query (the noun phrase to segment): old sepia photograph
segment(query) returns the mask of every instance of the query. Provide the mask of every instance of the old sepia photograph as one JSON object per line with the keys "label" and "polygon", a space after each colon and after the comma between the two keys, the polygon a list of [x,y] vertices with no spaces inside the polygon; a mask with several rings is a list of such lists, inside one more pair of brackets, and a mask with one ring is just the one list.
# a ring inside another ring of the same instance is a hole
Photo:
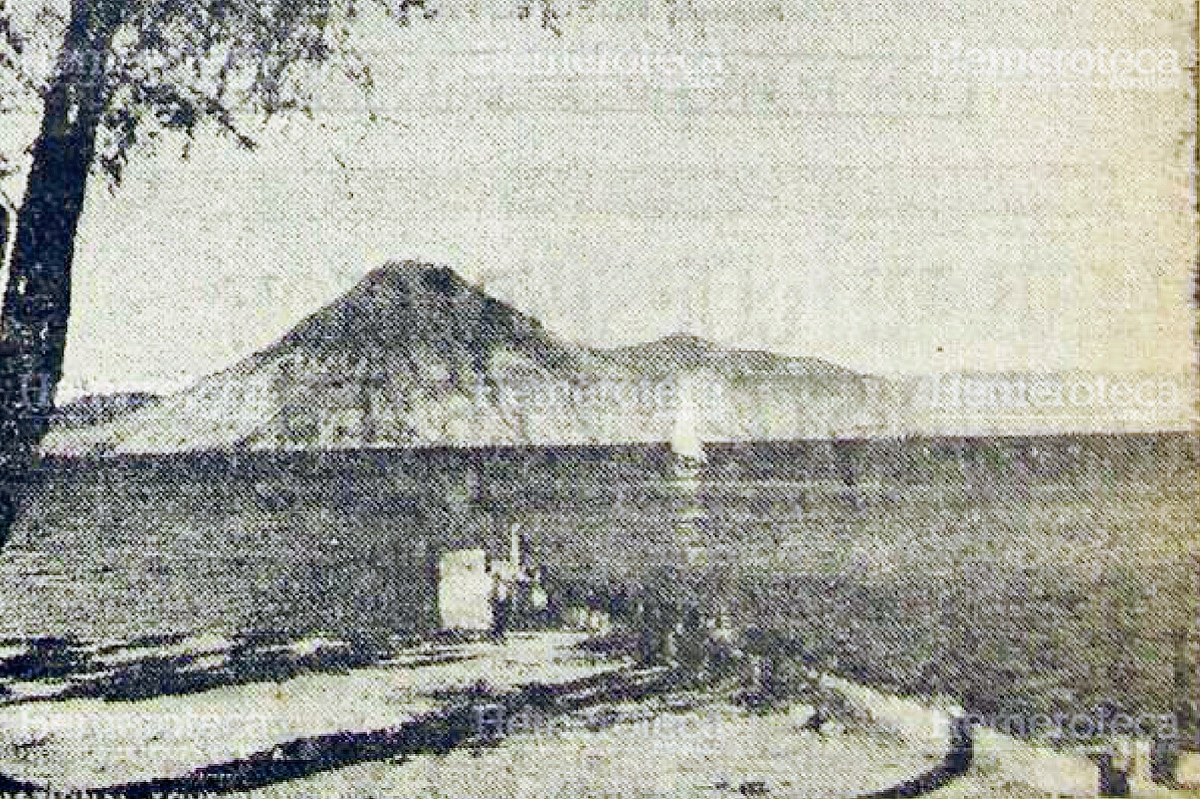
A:
{"label": "old sepia photograph", "polygon": [[1200,8],[1191,0],[153,0],[0,0],[0,797],[339,799],[901,799],[1200,798],[1200,472],[1197,298],[1197,43]]}

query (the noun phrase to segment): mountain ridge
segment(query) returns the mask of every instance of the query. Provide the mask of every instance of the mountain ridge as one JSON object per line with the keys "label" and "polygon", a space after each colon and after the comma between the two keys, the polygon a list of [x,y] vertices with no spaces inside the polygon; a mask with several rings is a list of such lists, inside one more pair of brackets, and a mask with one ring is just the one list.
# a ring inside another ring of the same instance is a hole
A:
{"label": "mountain ridge", "polygon": [[540,321],[483,292],[446,266],[395,260],[375,269],[337,299],[303,319],[276,342],[183,390],[94,425],[54,429],[43,449],[58,454],[164,452],[212,449],[271,449],[520,444],[630,443],[668,440],[674,413],[675,394],[685,381],[708,387],[700,433],[707,441],[821,435],[871,422],[864,415],[867,377],[819,359],[790,357],[762,351],[728,349],[699,337],[680,333],[637,345],[605,349],[576,345],[547,331]]}
{"label": "mountain ridge", "polygon": [[[588,347],[565,340],[544,328],[540,321],[489,295],[446,266],[400,260],[373,270],[347,292],[303,319],[276,342],[174,394],[148,399],[94,399],[64,415],[43,444],[44,453],[68,456],[234,450],[288,450],[405,447],[539,446],[659,443],[670,441],[684,391],[695,412],[696,436],[706,443],[911,435],[1013,435],[1158,429],[1162,423],[1128,416],[1122,408],[1071,408],[1067,414],[1042,408],[978,407],[941,401],[939,381],[917,376],[884,378],[862,374],[825,360],[726,347],[688,333],[676,333],[649,342],[613,348]],[[966,375],[964,381],[1002,380]]]}

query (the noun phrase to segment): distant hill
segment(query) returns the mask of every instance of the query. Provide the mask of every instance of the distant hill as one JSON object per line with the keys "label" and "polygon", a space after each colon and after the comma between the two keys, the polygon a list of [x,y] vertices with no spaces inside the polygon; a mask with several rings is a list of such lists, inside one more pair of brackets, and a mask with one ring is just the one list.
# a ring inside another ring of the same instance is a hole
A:
{"label": "distant hill", "polygon": [[888,422],[879,402],[878,381],[822,360],[727,349],[694,336],[678,335],[631,347],[600,349],[580,346],[551,335],[539,322],[473,286],[446,267],[402,261],[374,270],[342,297],[308,317],[275,344],[185,390],[115,415],[96,414],[94,424],[61,425],[48,436],[43,449],[58,454],[331,448],[657,442],[668,440],[682,391],[697,408],[698,434],[706,441],[784,439],[848,434],[879,428]]}
{"label": "distant hill", "polygon": [[655,341],[622,348],[595,351],[603,360],[640,374],[662,376],[690,370],[709,369],[729,378],[777,378],[800,377],[830,380],[853,380],[862,376],[852,371],[816,358],[790,357],[778,355],[769,352],[725,349],[694,335],[677,333]]}

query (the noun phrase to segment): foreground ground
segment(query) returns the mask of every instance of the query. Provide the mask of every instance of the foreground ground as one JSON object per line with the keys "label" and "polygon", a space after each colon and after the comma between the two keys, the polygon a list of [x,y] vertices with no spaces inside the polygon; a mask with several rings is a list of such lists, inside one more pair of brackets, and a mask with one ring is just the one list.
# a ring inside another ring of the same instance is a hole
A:
{"label": "foreground ground", "polygon": [[[767,793],[773,796],[850,797],[885,790],[936,767],[947,756],[950,709],[890,696],[828,674],[818,680],[825,695],[837,697],[838,713],[824,724],[812,725],[813,706],[800,699],[752,709],[712,686],[669,688],[633,698],[605,695],[598,689],[558,715],[522,705],[501,710],[500,736],[471,735],[442,751],[380,756],[346,751],[466,699],[480,707],[533,682],[552,686],[651,674],[620,658],[595,654],[581,633],[516,634],[503,644],[471,642],[401,646],[370,665],[340,667],[328,652],[346,652],[349,643],[314,639],[285,645],[298,662],[310,665],[278,679],[234,682],[187,692],[130,699],[104,698],[70,686],[97,685],[98,674],[9,682],[9,702],[0,709],[0,772],[63,792],[184,776],[198,769],[254,758],[264,761],[323,757],[331,739],[345,741],[336,760],[303,776],[270,781],[254,793],[263,797],[574,797],[715,797]],[[934,794],[949,797],[1095,796],[1097,770],[1086,758],[1033,747],[986,729],[977,729],[970,769]],[[199,673],[229,657],[229,641],[198,638],[151,647],[104,650],[109,678],[141,660],[185,649]],[[1135,785],[1135,795],[1155,795],[1149,785]]]}

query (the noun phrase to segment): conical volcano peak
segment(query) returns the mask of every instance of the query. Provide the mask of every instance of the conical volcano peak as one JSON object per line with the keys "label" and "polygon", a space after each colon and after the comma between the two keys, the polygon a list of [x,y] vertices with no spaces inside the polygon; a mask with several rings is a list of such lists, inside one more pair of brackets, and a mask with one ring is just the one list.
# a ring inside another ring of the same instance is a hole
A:
{"label": "conical volcano peak", "polygon": [[548,370],[570,365],[572,348],[545,333],[538,322],[479,289],[448,267],[410,260],[389,262],[371,271],[345,294],[301,323],[277,344],[254,357],[261,358],[282,350],[294,353],[357,353],[365,358],[380,358],[385,353],[402,354],[427,366],[435,360],[441,364],[425,371],[463,376],[466,371],[483,372],[493,356],[504,351]]}
{"label": "conical volcano peak", "polygon": [[[186,390],[82,427],[59,427],[48,445],[55,452],[163,452],[233,448],[247,450],[395,447],[593,444],[672,441],[676,451],[700,459],[699,441],[794,439],[872,423],[876,415],[859,375],[824,361],[736,349],[682,331],[645,344],[603,350],[564,341],[544,330],[541,324],[444,265],[397,259],[371,270],[346,292],[305,319],[278,342]],[[691,420],[658,390],[667,383],[697,388]]]}
{"label": "conical volcano peak", "polygon": [[359,284],[359,288],[375,295],[383,294],[408,295],[431,293],[447,297],[452,297],[469,288],[469,284],[450,268],[440,265],[409,260],[402,261],[390,261],[369,273]]}
{"label": "conical volcano peak", "polygon": [[315,344],[323,346],[334,343],[340,346],[370,341],[398,343],[416,338],[435,338],[460,329],[470,330],[472,320],[480,316],[481,309],[489,305],[490,298],[470,285],[448,267],[409,260],[389,262],[371,271],[345,294],[301,323],[280,342],[285,346]]}

